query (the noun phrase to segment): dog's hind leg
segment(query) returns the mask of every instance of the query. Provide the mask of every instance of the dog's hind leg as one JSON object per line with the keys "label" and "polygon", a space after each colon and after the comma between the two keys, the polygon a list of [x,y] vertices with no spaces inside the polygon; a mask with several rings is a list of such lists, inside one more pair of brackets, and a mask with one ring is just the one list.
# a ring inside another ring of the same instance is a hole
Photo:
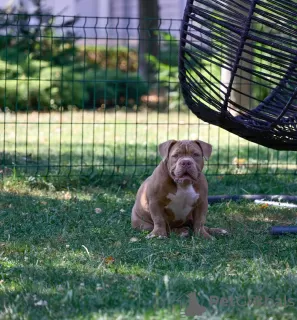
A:
{"label": "dog's hind leg", "polygon": [[132,210],[132,212],[131,223],[133,228],[141,230],[152,231],[154,227],[153,221],[148,221],[144,220],[141,216],[138,215],[134,207]]}

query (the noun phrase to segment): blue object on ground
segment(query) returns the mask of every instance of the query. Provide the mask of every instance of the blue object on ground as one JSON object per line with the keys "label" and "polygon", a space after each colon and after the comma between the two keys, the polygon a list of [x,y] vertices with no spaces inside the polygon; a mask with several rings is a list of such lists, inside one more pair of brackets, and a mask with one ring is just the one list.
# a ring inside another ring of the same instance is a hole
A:
{"label": "blue object on ground", "polygon": [[270,234],[275,235],[293,234],[297,234],[297,226],[274,226],[270,228]]}

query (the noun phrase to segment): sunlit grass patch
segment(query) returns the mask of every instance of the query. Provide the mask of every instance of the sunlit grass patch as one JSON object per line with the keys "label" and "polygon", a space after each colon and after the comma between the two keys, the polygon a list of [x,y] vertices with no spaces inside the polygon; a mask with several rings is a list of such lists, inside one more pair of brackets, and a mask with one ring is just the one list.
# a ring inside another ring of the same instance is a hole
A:
{"label": "sunlit grass patch", "polygon": [[279,173],[296,171],[296,154],[292,152],[278,151],[265,148],[237,137],[218,127],[209,125],[203,122],[190,112],[178,112],[174,111],[159,113],[155,111],[142,110],[135,112],[129,112],[124,108],[100,112],[94,111],[38,113],[0,113],[0,127],[3,137],[0,141],[0,163],[2,172],[5,176],[5,170],[16,170],[17,174],[54,176],[79,176],[138,175],[149,174],[160,160],[157,150],[158,144],[169,139],[198,139],[211,143],[213,147],[213,153],[210,159],[206,164],[206,173],[211,174],[224,174]]}

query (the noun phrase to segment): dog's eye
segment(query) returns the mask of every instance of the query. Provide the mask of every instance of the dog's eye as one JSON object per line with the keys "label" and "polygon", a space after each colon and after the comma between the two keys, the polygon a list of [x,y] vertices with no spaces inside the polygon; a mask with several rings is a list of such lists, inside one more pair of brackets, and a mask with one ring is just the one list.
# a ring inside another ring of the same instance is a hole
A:
{"label": "dog's eye", "polygon": [[178,156],[178,154],[173,154],[172,156],[173,158],[177,158]]}
{"label": "dog's eye", "polygon": [[196,153],[194,153],[194,157],[200,157],[200,154]]}

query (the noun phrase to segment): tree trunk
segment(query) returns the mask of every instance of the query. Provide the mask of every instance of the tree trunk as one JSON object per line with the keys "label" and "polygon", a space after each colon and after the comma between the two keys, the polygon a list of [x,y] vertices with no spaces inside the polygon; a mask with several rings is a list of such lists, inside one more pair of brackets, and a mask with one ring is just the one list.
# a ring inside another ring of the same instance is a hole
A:
{"label": "tree trunk", "polygon": [[157,32],[159,25],[159,13],[158,0],[139,0],[139,16],[140,20],[139,27],[139,73],[142,78],[147,81],[153,81],[154,77],[153,71],[150,65],[150,56],[158,56],[158,36]]}

